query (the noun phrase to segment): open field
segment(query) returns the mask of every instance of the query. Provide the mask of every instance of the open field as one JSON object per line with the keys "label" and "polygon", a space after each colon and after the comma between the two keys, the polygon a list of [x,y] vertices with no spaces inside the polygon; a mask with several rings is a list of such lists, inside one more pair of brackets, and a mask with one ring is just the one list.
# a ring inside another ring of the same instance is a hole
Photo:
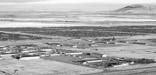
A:
{"label": "open field", "polygon": [[[78,38],[62,36],[56,35],[58,36],[48,35],[43,35],[39,34],[23,33],[26,31],[33,31],[33,30],[37,32],[41,30],[42,31],[51,30],[51,31],[55,30],[62,31],[68,30],[72,32],[73,31],[79,31],[83,30],[87,31],[98,31],[98,29],[102,31],[106,29],[108,30],[106,31],[112,31],[109,28],[91,27],[87,29],[87,27],[77,27],[66,27],[59,28],[55,27],[57,28],[32,28],[23,28],[25,29],[19,28],[15,29],[11,28],[2,28],[2,31],[13,34],[16,33],[20,34],[24,34],[36,36],[49,37],[49,39],[38,39],[32,40],[28,39],[28,40],[8,41],[1,41],[0,44],[1,46],[12,45],[31,44],[36,44],[40,46],[49,47],[51,47],[57,49],[61,49],[77,51],[90,52],[95,52],[105,54],[109,56],[120,57],[140,58],[155,59],[156,56],[155,51],[156,51],[155,42],[154,42],[148,39],[156,39],[156,38],[153,32],[147,32],[147,34],[144,30],[143,32],[138,31],[139,35],[127,36],[126,35],[122,36],[116,36],[116,44],[107,44],[101,43],[99,44],[97,43],[102,41],[100,40],[107,38],[111,38],[111,36],[107,37],[106,36],[94,37],[82,37]],[[63,63],[65,61],[56,59],[48,60],[41,59],[25,61],[18,61],[14,59],[6,57],[5,56],[6,60],[1,61],[2,66],[0,70],[11,73],[14,73],[14,70],[18,69],[17,73],[21,75],[47,75],[51,74],[58,75],[70,75],[89,74],[87,73],[91,74],[96,75],[103,74],[101,69],[90,68],[83,66],[73,65],[75,64]],[[132,74],[137,75],[144,73],[143,71],[148,71],[145,73],[151,73],[155,74],[155,64],[150,64],[148,65],[141,65],[139,66],[137,65],[126,67],[121,68],[121,67],[115,69],[115,72],[111,72],[103,73],[107,75],[119,74],[123,75],[128,74]],[[83,45],[84,47],[85,48],[73,48],[72,46],[68,46],[68,45],[57,47],[59,46],[54,46],[46,44],[47,43],[57,43],[64,44]],[[145,28],[149,29],[150,28],[154,28],[154,26],[150,27],[129,27],[133,33],[133,28],[139,28],[142,30]],[[138,41],[146,43],[145,45],[135,44],[131,43],[135,40],[139,40]],[[84,46],[85,44],[93,44],[98,46],[91,46],[91,47]],[[135,69],[140,68],[143,67],[153,67],[151,68],[146,68],[135,70],[127,70],[130,69]],[[118,41],[128,41],[129,43],[121,43],[117,42]],[[112,29],[118,31],[118,27],[117,27],[112,28]],[[126,69],[126,71],[118,71],[118,70]],[[141,34],[139,33],[143,33],[143,35]],[[95,41],[95,43],[91,42]],[[72,63],[71,61],[68,62]],[[125,28],[124,26],[123,29]],[[58,61],[53,61],[56,60]],[[6,62],[8,63],[3,63]]]}
{"label": "open field", "polygon": [[19,12],[21,13],[15,12],[0,12],[0,27],[35,27],[61,27],[78,26],[100,26],[104,27],[121,26],[148,26],[155,25],[156,23],[156,17],[155,19],[156,14],[134,14],[124,13],[126,14],[107,12],[83,12],[79,11],[79,12],[74,11],[64,12],[56,12],[54,11],[44,12],[40,11],[42,12]]}
{"label": "open field", "polygon": [[127,36],[142,35],[152,34],[156,33],[156,26],[125,26],[109,27],[93,27],[83,26],[79,26],[77,27],[53,27],[49,28],[51,27],[39,28],[1,28],[1,31],[5,31],[18,32],[30,33],[35,34],[47,35],[58,36],[73,37],[101,37],[116,36]]}
{"label": "open field", "polygon": [[[62,49],[83,51],[96,52],[107,54],[111,56],[129,57],[133,57],[136,58],[134,57],[145,58],[151,58],[156,59],[155,56],[155,47],[156,49],[155,44],[156,46],[155,42],[153,42],[147,39],[156,39],[155,35],[154,34],[153,32],[152,35],[140,35],[128,37],[124,36],[119,36],[117,37],[118,40],[118,37],[119,37],[119,40],[121,39],[126,41],[126,40],[130,41],[128,40],[136,40],[147,43],[147,45],[128,44],[124,43],[118,44],[111,44],[113,45],[106,44],[100,43],[102,44],[96,44],[100,46],[95,47],[97,46],[89,47],[88,49],[87,45],[85,49],[74,48],[69,46],[70,47],[64,46],[60,47],[56,47],[56,48],[60,48]],[[4,46],[5,45],[25,44],[30,43],[46,46],[49,46],[45,43],[56,43],[65,44],[69,44],[78,45],[76,44],[80,43],[80,45],[91,44],[93,43],[87,40],[89,40],[88,38],[90,37],[85,37],[81,39],[80,37],[80,39],[76,39],[71,37],[61,37],[42,35],[43,36],[50,37],[51,39],[32,40],[28,40],[12,41],[2,41],[1,40],[0,45]],[[98,36],[97,38],[91,37],[90,39],[93,41],[92,39],[98,39]],[[20,30],[20,27],[19,29],[19,31],[17,27],[17,30],[18,32],[21,31],[21,33],[23,29]],[[27,32],[29,30],[35,30],[35,28],[33,29],[29,29],[28,27],[28,30],[26,29]],[[58,28],[58,30],[62,30],[62,28]],[[77,27],[77,30],[82,30],[82,28],[78,29]],[[50,27],[51,32],[54,29],[53,27],[51,31],[51,29]],[[43,31],[45,30],[43,27]],[[39,30],[38,28],[36,31]],[[85,27],[84,30],[86,30]],[[15,29],[14,32],[16,32]],[[8,29],[7,31],[9,31]],[[105,35],[104,37],[106,37]],[[100,36],[99,38],[101,38]],[[53,47],[52,45],[51,47]],[[35,37],[35,34],[34,35]],[[55,46],[54,47],[55,49]],[[96,49],[98,50],[95,50]]]}
{"label": "open field", "polygon": [[[84,12],[43,12],[45,13],[39,12],[35,13],[25,12],[17,14],[16,12],[12,13],[0,13],[0,34],[10,34],[9,40],[0,41],[0,46],[12,46],[30,44],[34,44],[40,47],[47,47],[53,50],[61,50],[59,49],[65,50],[80,51],[85,53],[90,52],[104,54],[108,56],[118,58],[118,57],[133,58],[144,58],[149,59],[156,60],[156,25],[155,27],[156,21],[156,14],[148,15],[150,14],[124,14],[96,12],[92,13]],[[52,57],[48,56],[40,59],[28,60],[17,60],[10,57],[11,56],[4,55],[2,61],[0,58],[0,75],[6,73],[11,75],[15,74],[16,75],[82,75],[139,75],[156,75],[156,64],[142,64],[132,65],[121,67],[112,67],[107,70],[100,69],[88,67],[80,65],[74,64],[73,61],[81,59],[69,56],[58,56]],[[20,39],[19,36],[23,36],[34,37],[39,37],[43,39],[33,38],[35,39],[27,39],[15,40]],[[12,50],[14,49],[9,49]]]}
{"label": "open field", "polygon": [[[63,63],[54,61],[50,61],[41,59],[31,60],[26,61],[22,60],[24,61],[21,60],[19,61],[15,59],[11,58],[10,58],[7,56],[2,57],[4,58],[3,61],[0,61],[0,66],[1,64],[0,70],[10,74],[11,75],[13,75],[15,70],[16,70],[18,71],[14,74],[23,75],[76,75],[81,74],[92,73],[99,72],[102,71],[97,69],[91,68],[89,68],[75,65]],[[39,62],[41,63],[38,63]]]}

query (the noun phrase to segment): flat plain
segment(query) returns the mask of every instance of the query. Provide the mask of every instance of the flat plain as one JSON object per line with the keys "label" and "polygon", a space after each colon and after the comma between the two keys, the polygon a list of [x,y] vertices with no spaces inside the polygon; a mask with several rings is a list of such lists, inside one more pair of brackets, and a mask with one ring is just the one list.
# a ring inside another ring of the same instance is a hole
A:
{"label": "flat plain", "polygon": [[[41,47],[50,47],[53,49],[62,49],[75,51],[90,52],[94,52],[109,55],[107,56],[116,57],[139,58],[143,58],[156,60],[156,41],[155,43],[156,37],[156,28],[155,24],[156,24],[155,14],[150,15],[148,14],[144,14],[140,15],[136,14],[115,14],[101,13],[103,12],[97,13],[92,13],[88,14],[75,12],[66,12],[58,13],[52,12],[46,13],[48,12],[42,12],[38,13],[29,13],[29,16],[25,13],[21,13],[17,15],[18,14],[11,13],[19,17],[11,17],[8,15],[9,13],[1,13],[0,24],[0,32],[3,34],[14,34],[10,36],[6,40],[0,39],[0,46],[12,46],[24,44],[33,44],[37,45]],[[68,62],[65,58],[61,60],[61,57],[55,58],[50,56],[48,60],[43,58],[32,60],[19,60],[12,58],[8,55],[1,55],[2,58],[0,62],[0,74],[17,75],[82,75],[139,75],[155,75],[156,71],[156,63],[146,64],[140,64],[129,66],[120,67],[114,68],[116,67],[109,68],[106,71],[102,69],[94,68],[83,66],[72,64],[71,65],[72,61]],[[14,36],[19,35],[26,36],[40,37],[40,39],[34,39],[24,38],[24,40],[18,39]],[[52,43],[58,43],[62,46],[49,45]],[[108,41],[108,39],[112,39],[112,37],[116,41]],[[40,15],[40,17],[33,15],[34,14]],[[0,35],[2,38],[5,35]],[[4,15],[10,17],[4,17]],[[55,13],[51,15],[50,13]],[[64,15],[61,14],[64,13]]]}

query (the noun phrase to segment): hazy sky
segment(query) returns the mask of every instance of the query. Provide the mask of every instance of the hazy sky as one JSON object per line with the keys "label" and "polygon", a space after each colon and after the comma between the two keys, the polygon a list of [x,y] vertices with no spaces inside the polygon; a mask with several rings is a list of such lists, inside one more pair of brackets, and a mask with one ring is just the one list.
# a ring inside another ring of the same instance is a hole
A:
{"label": "hazy sky", "polygon": [[41,3],[39,4],[46,3],[83,3],[88,2],[86,3],[90,2],[94,2],[92,3],[97,2],[98,2],[102,3],[100,2],[105,3],[156,3],[156,1],[154,0],[0,0],[1,4],[2,2],[9,3],[27,3],[25,2],[30,3]]}
{"label": "hazy sky", "polygon": [[[93,3],[97,2],[98,3],[116,3],[127,4],[140,3],[156,3],[156,0],[47,0],[48,3],[50,3],[48,1],[51,1],[51,3],[55,1],[57,2],[55,3],[59,2],[66,3],[70,2],[68,3],[84,3],[82,2],[86,3],[90,3],[89,2]],[[43,3],[41,2],[45,3],[43,2],[45,1],[46,4],[46,0],[42,1],[39,2]],[[35,1],[36,0],[34,0],[34,1]]]}
{"label": "hazy sky", "polygon": [[99,10],[113,10],[124,6],[130,4],[156,4],[156,0],[0,0],[0,10],[3,11],[18,11],[16,10],[20,11],[25,10],[27,11],[32,10],[38,11],[36,10],[48,10],[46,11],[50,10],[52,11],[53,10],[96,10],[94,11]]}

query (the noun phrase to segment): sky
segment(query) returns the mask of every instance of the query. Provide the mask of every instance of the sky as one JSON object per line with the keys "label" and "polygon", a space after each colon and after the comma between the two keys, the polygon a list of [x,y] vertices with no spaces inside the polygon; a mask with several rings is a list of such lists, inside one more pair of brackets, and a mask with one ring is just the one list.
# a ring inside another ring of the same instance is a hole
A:
{"label": "sky", "polygon": [[69,10],[84,10],[89,11],[89,10],[93,11],[102,10],[100,11],[105,10],[112,10],[120,8],[127,5],[134,4],[156,4],[156,0],[0,0],[0,10],[3,11],[40,11],[44,10],[49,11],[56,11],[60,10],[64,11]]}
{"label": "sky", "polygon": [[122,3],[126,4],[133,3],[156,3],[156,1],[154,0],[0,0],[0,3],[35,3],[42,4],[47,3],[45,4],[50,3],[87,3],[85,2],[89,3],[88,2],[94,3],[96,2],[103,3]]}

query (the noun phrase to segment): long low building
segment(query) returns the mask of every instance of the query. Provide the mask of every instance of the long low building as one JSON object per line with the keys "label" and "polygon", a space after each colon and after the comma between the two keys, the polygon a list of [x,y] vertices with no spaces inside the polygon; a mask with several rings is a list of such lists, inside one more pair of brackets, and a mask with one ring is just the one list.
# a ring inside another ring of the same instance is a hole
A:
{"label": "long low building", "polygon": [[66,53],[66,55],[80,55],[84,53],[82,52],[74,52],[70,53]]}
{"label": "long low building", "polygon": [[23,57],[19,59],[22,60],[31,60],[36,59],[40,59],[40,57],[38,56],[34,56],[36,57]]}
{"label": "long low building", "polygon": [[83,62],[83,64],[87,64],[92,63],[102,62],[104,60],[91,60],[89,61]]}

